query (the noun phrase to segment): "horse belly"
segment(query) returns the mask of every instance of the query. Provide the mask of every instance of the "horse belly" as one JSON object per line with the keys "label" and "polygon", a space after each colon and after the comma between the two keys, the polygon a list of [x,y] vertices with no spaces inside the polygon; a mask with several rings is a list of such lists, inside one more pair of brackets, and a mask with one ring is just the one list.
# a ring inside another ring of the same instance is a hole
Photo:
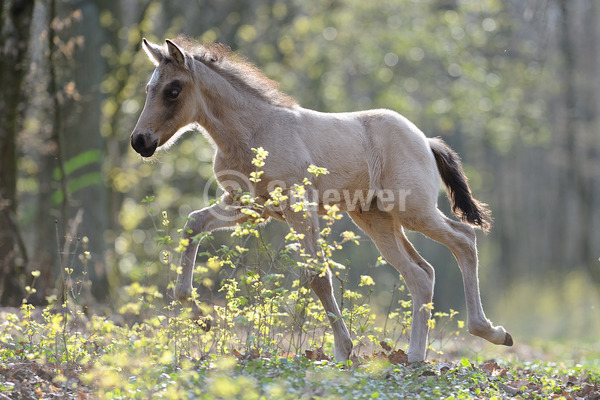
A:
{"label": "horse belly", "polygon": [[345,136],[322,146],[320,149],[322,153],[320,157],[315,157],[315,164],[319,167],[327,168],[328,174],[319,176],[319,186],[323,186],[324,189],[337,190],[365,190],[369,189],[369,172],[366,155],[363,147],[358,138]]}
{"label": "horse belly", "polygon": [[[323,162],[321,166],[327,169],[328,174],[319,176],[315,186],[319,196],[319,203],[322,208],[326,205],[336,205],[343,211],[351,211],[370,202],[369,196],[370,184],[370,179],[369,170],[366,157],[362,146],[357,146],[356,141],[351,144],[347,142],[341,142],[328,153],[327,162]],[[322,209],[321,213],[327,211]]]}

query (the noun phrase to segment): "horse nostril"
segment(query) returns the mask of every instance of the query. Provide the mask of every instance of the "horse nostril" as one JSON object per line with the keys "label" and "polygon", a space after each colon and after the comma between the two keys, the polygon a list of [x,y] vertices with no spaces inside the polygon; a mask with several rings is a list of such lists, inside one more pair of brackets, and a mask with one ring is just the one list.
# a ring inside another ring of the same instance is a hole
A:
{"label": "horse nostril", "polygon": [[143,135],[136,135],[131,137],[131,145],[134,150],[139,153],[144,150],[146,146],[145,139]]}
{"label": "horse nostril", "polygon": [[158,140],[154,140],[150,142],[151,136],[144,134],[138,134],[132,136],[131,141],[131,145],[135,151],[144,157],[149,157],[153,155],[158,146]]}
{"label": "horse nostril", "polygon": [[153,155],[158,146],[158,140],[154,140],[147,148],[142,151],[139,152],[140,155],[144,157],[149,157]]}

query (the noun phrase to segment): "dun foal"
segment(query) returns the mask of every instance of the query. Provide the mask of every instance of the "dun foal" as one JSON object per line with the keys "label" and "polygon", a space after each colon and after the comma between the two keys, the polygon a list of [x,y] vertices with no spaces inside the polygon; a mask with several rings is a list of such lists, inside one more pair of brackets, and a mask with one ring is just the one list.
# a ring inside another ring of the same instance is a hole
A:
{"label": "dun foal", "polygon": [[[349,113],[329,114],[302,108],[292,99],[278,90],[276,83],[268,79],[256,68],[220,44],[201,45],[180,37],[162,46],[143,40],[143,47],[156,68],[146,88],[147,96],[144,108],[131,136],[131,145],[142,157],[151,157],[158,147],[171,145],[179,133],[192,123],[202,126],[215,144],[214,172],[225,193],[218,204],[191,213],[184,233],[190,238],[200,233],[232,227],[247,220],[234,196],[240,186],[264,203],[274,188],[281,188],[284,194],[307,178],[310,182],[306,193],[318,206],[303,212],[294,212],[290,204],[265,207],[265,217],[286,221],[299,235],[301,244],[308,255],[323,265],[326,261],[319,256],[317,241],[319,234],[318,214],[326,213],[325,206],[334,204],[347,213],[362,230],[369,235],[387,261],[402,274],[411,293],[413,304],[413,320],[408,356],[410,363],[425,359],[430,310],[422,306],[433,301],[434,269],[414,248],[404,235],[404,228],[417,231],[447,246],[457,259],[463,277],[469,332],[498,345],[512,345],[512,337],[503,327],[493,325],[486,317],[481,303],[478,279],[478,260],[474,227],[489,230],[490,216],[484,205],[473,198],[458,157],[441,139],[429,139],[414,125],[398,113],[387,110],[371,110]],[[331,272],[317,273],[315,268],[306,268],[310,285],[324,306],[334,334],[336,360],[348,360],[352,350],[352,341],[333,294]],[[175,289],[175,297],[198,309],[192,298],[192,274],[199,244],[191,242],[183,255]],[[252,149],[260,147],[268,151],[260,182],[253,184],[241,182],[254,170]],[[454,212],[462,222],[447,218],[436,208],[440,176],[446,187]],[[317,177],[307,172],[310,165],[326,168],[330,173]]]}

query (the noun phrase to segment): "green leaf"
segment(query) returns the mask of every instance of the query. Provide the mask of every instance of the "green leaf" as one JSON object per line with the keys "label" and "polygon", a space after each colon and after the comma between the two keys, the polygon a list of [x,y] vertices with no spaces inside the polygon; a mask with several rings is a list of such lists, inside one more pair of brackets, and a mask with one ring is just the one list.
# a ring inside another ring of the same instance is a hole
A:
{"label": "green leaf", "polygon": [[[65,174],[68,176],[75,171],[82,168],[86,166],[100,161],[102,157],[101,151],[97,149],[91,149],[78,154],[65,162],[64,167]],[[53,171],[53,178],[58,181],[62,178],[62,176],[60,168],[55,168]]]}

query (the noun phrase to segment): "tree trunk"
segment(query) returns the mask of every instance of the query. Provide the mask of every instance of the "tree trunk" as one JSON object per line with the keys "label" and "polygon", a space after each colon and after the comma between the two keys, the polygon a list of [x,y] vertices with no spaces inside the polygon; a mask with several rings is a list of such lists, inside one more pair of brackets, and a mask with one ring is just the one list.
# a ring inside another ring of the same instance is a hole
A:
{"label": "tree trunk", "polygon": [[[597,70],[596,62],[595,29],[595,3],[570,2],[566,0],[560,0],[562,39],[560,45],[564,68],[564,106],[566,110],[562,146],[565,152],[566,166],[560,193],[563,207],[561,229],[557,229],[563,236],[562,262],[559,266],[568,266],[572,268],[587,269],[591,277],[598,280],[600,276],[595,245],[592,241],[594,234],[594,187],[596,159],[594,122],[595,116],[595,86],[589,83],[596,81],[592,78]],[[573,21],[582,21],[580,26]]]}
{"label": "tree trunk", "polygon": [[[62,166],[59,179],[63,182],[62,189],[64,210],[60,224],[62,234],[60,240],[62,253],[70,253],[69,257],[64,257],[60,267],[80,269],[83,280],[92,282],[91,291],[96,299],[103,300],[108,296],[108,283],[104,255],[106,249],[104,235],[109,222],[107,189],[104,184],[102,167],[106,152],[104,139],[101,134],[101,112],[104,95],[99,91],[106,72],[106,62],[99,52],[105,42],[103,30],[99,23],[100,6],[97,1],[56,1],[56,14],[58,18],[73,19],[70,27],[56,33],[63,43],[73,43],[73,52],[69,54],[62,53],[62,63],[56,59],[58,67],[66,69],[67,73],[58,75],[59,87],[63,94],[60,132],[58,132]],[[91,257],[88,264],[81,263],[78,258],[87,249]],[[87,245],[81,240],[88,237]],[[76,68],[70,67],[76,63]]]}
{"label": "tree trunk", "polygon": [[[70,294],[80,296],[92,294],[98,300],[104,300],[108,295],[108,282],[106,273],[104,236],[108,222],[107,189],[104,184],[102,167],[105,156],[105,145],[100,130],[100,117],[104,96],[99,89],[106,72],[106,64],[99,52],[104,44],[103,31],[99,24],[100,7],[95,0],[77,1],[50,0],[47,9],[48,32],[46,36],[47,44],[48,90],[49,96],[47,116],[52,126],[48,146],[50,150],[40,156],[38,209],[34,231],[35,253],[32,257],[32,267],[42,272],[37,287],[40,299],[51,294],[56,287],[59,301],[64,300],[66,280],[64,274],[65,268],[73,269],[72,284],[77,286]],[[81,302],[88,303],[92,300],[86,296]],[[85,256],[85,251],[89,251],[89,260]]]}
{"label": "tree trunk", "polygon": [[27,58],[30,30],[34,5],[34,0],[4,0],[1,5],[0,16],[0,178],[0,304],[20,305],[24,292],[25,265],[27,257],[25,249],[20,238],[20,232],[16,218],[17,204],[16,187],[17,165],[16,138],[21,126],[24,100],[22,87],[27,70]]}

